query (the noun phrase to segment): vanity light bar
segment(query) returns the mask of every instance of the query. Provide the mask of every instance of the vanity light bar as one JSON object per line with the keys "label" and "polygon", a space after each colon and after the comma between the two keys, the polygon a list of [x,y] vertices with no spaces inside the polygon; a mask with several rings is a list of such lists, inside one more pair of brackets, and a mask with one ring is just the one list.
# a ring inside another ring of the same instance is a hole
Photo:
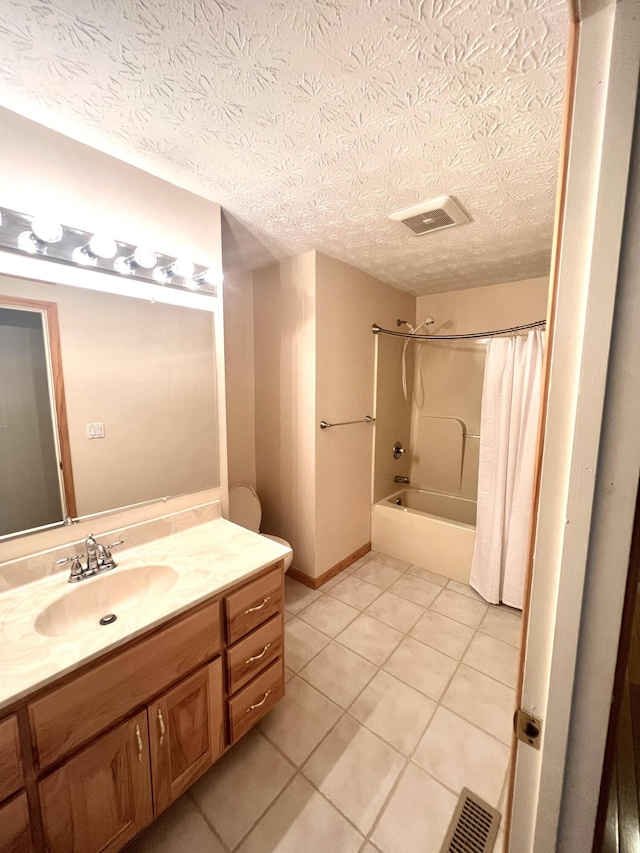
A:
{"label": "vanity light bar", "polygon": [[32,216],[0,207],[0,249],[33,256],[75,267],[90,267],[98,271],[132,280],[136,280],[179,290],[196,290],[205,296],[216,296],[223,277],[217,270],[194,264],[190,259],[174,258],[147,248],[117,241],[106,235],[94,234],[62,225],[49,216]]}

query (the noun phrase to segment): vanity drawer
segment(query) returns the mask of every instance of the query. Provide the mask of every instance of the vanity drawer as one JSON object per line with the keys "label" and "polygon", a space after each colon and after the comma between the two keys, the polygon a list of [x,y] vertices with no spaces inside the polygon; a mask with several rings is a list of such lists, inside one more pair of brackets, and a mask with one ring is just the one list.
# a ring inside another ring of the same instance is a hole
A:
{"label": "vanity drawer", "polygon": [[284,696],[284,672],[283,659],[279,658],[238,693],[228,701],[230,733],[230,743],[234,743],[240,738]]}
{"label": "vanity drawer", "polygon": [[283,565],[281,561],[275,569],[264,576],[244,586],[236,592],[226,597],[225,604],[228,642],[233,643],[273,616],[281,610],[283,599]]}
{"label": "vanity drawer", "polygon": [[221,646],[220,629],[220,603],[216,601],[158,631],[130,648],[114,653],[110,658],[28,706],[30,720],[40,768],[48,767],[72,752],[140,706],[147,703],[170,685],[219,654]]}
{"label": "vanity drawer", "polygon": [[0,807],[0,852],[5,853],[30,853],[33,849],[30,831],[27,798],[26,793],[22,793]]}
{"label": "vanity drawer", "polygon": [[24,785],[22,765],[20,757],[20,752],[17,716],[14,715],[0,722],[0,801],[4,800]]}
{"label": "vanity drawer", "polygon": [[237,643],[226,651],[227,684],[229,693],[233,694],[247,683],[276,659],[282,655],[283,645],[283,617],[279,614]]}

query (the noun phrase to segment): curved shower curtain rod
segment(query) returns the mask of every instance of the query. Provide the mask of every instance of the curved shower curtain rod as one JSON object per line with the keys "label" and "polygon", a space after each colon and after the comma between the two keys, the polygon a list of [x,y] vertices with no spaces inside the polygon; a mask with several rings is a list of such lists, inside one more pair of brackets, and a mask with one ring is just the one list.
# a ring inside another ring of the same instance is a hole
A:
{"label": "curved shower curtain rod", "polygon": [[518,332],[518,331],[542,327],[546,325],[546,320],[541,320],[527,324],[519,325],[504,329],[485,332],[451,335],[421,335],[385,329],[374,323],[372,327],[373,334],[383,334],[405,338],[426,341],[451,340],[482,338],[491,337]]}

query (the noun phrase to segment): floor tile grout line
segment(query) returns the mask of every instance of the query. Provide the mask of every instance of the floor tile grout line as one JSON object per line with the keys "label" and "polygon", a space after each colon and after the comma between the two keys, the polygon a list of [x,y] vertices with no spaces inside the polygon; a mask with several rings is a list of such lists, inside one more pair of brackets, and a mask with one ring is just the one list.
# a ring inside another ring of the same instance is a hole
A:
{"label": "floor tile grout line", "polygon": [[[484,618],[484,615],[483,618],[478,625],[474,628],[464,623],[459,622],[458,620],[452,619],[452,621],[456,621],[459,624],[465,625],[465,627],[469,627],[473,629],[473,634],[470,639],[464,651],[462,656],[458,659],[454,658],[450,655],[448,655],[444,652],[439,649],[435,649],[435,647],[431,646],[418,638],[410,635],[410,631],[412,631],[415,625],[408,631],[404,633],[404,637],[410,636],[411,638],[416,640],[416,641],[421,643],[426,646],[440,652],[441,654],[445,654],[448,657],[454,660],[457,660],[456,668],[444,689],[440,695],[440,699],[437,700],[438,704],[440,704],[440,701],[443,695],[444,696],[450,685],[452,681],[459,669],[460,663],[465,663],[465,666],[469,666],[469,668],[474,669],[474,671],[478,672],[488,678],[490,678],[498,683],[503,685],[510,689],[514,689],[509,685],[490,675],[463,661],[463,657],[467,652],[470,646],[476,637],[476,636],[480,631],[480,627]],[[325,649],[330,644],[328,643],[321,649],[300,668],[294,675],[300,675],[303,669]],[[387,659],[377,668],[382,669],[388,661],[389,659],[397,649],[402,642],[402,640],[400,640],[393,651],[389,654]],[[339,644],[344,646],[342,647],[348,648],[352,652],[370,663],[375,666],[377,665],[374,662],[370,661],[362,655],[358,653],[341,643]],[[339,642],[336,637],[332,637],[314,626],[310,626],[313,627],[325,636],[330,637],[330,642],[333,641]],[[437,600],[439,593],[427,607],[426,605],[425,612],[431,609],[431,605]],[[369,684],[375,675],[365,684],[365,685],[360,692],[361,693]],[[453,618],[440,613],[434,610],[433,612],[439,615],[445,616],[445,618]],[[301,676],[305,681],[313,687],[314,685],[309,682],[305,676]],[[488,608],[495,605],[486,604],[487,609],[485,614],[490,611]],[[354,699],[350,704],[347,711],[351,706],[356,700]],[[448,589],[448,585],[447,587],[442,587],[440,591],[445,590],[443,589]],[[360,614],[365,613],[365,610],[360,610],[359,612]],[[469,600],[473,600],[471,598],[466,596],[461,596],[464,598],[469,598]],[[401,682],[406,684],[403,679],[399,679]],[[331,697],[327,697],[326,694],[321,694],[325,696],[325,697],[329,699]],[[419,691],[425,696],[428,694],[424,694],[423,691]],[[406,571],[402,574],[406,574],[408,572],[408,568]],[[352,622],[358,618],[355,616]],[[432,697],[426,697],[435,701]],[[313,600],[317,602],[317,598]],[[381,622],[381,624],[387,624],[385,623]],[[414,685],[407,685],[411,687]],[[460,595],[460,593],[454,593]],[[492,639],[498,639],[497,637]],[[335,701],[334,704],[338,704]],[[488,731],[487,734],[491,734]],[[424,605],[420,605],[421,606],[425,607]],[[370,604],[366,606],[371,606]],[[376,621],[381,621],[380,619]],[[393,627],[392,625],[388,627]],[[323,691],[318,691],[321,693]],[[311,602],[311,604],[313,603],[315,602]],[[452,591],[454,590],[449,590]],[[307,608],[302,608],[305,609]],[[358,608],[353,608],[356,609]],[[371,617],[374,618],[376,617]],[[423,617],[418,617],[421,618]],[[307,624],[309,623],[304,623]],[[400,629],[395,629],[398,630]],[[509,645],[511,644],[506,644]]]}
{"label": "floor tile grout line", "polygon": [[[372,677],[363,687],[349,705],[343,712],[330,731],[323,737],[305,760],[303,764],[300,768],[300,772],[304,775],[302,769],[321,746],[329,736],[331,732],[339,723],[342,718],[347,715],[359,725],[363,726],[368,731],[375,737],[390,748],[403,759],[403,765],[398,774],[388,794],[380,808],[368,833],[365,834],[365,842],[369,840],[399,783],[400,779],[404,773],[427,730],[431,722],[439,704],[439,700],[435,700],[422,692],[424,691],[417,691],[426,698],[436,703],[433,713],[422,730],[411,753],[406,757],[393,746],[386,741],[381,736],[376,733],[371,731],[368,727],[355,718],[350,712],[354,704],[375,677],[383,668],[395,652],[402,641],[401,639],[393,650],[389,654],[382,664],[378,665],[376,673]],[[441,693],[440,698],[444,694],[450,682],[449,681]],[[338,805],[334,803],[331,804],[342,814],[343,814]],[[409,632],[404,632],[403,639],[409,636]],[[330,698],[320,691],[325,698]],[[458,667],[457,665],[453,674],[457,671]],[[411,687],[413,685],[407,685]]]}
{"label": "floor tile grout line", "polygon": [[[271,806],[271,803],[265,808],[251,825],[249,830],[245,833],[237,844],[231,848],[226,844],[222,838],[209,821],[205,813],[198,803],[190,788],[188,792],[207,823],[214,833],[220,840],[225,849],[230,853],[240,845]],[[286,788],[297,774],[299,769],[295,764],[282,750],[278,745],[272,742],[262,730],[259,722],[253,730],[253,732],[257,730],[291,767],[294,771],[282,790]],[[232,745],[235,746],[243,740],[242,738]],[[249,734],[252,730],[248,730],[245,736]],[[278,794],[272,803],[280,795]]]}
{"label": "floor tile grout line", "polygon": [[[388,744],[386,740],[376,733],[372,731],[365,725],[355,718],[350,712],[354,704],[378,673],[382,671],[384,666],[395,652],[402,641],[401,639],[380,666],[375,664],[376,671],[354,698],[346,709],[341,709],[342,713],[330,730],[325,734],[300,766],[300,772],[304,778],[312,784],[304,774],[303,767],[309,762],[313,755],[317,752],[340,722],[346,715],[356,723],[364,728],[388,747],[393,750],[393,752],[401,757],[404,763],[397,776],[388,795],[380,808],[368,833],[362,833],[362,830],[358,830],[360,833],[365,835],[365,846],[387,805],[390,797],[397,785],[398,781],[404,772],[409,760],[392,745]],[[412,756],[430,723],[433,715],[432,714],[418,738],[415,746],[411,753]],[[319,789],[317,789],[338,811],[344,817],[348,820],[341,810],[338,804],[334,803]],[[421,691],[416,691],[431,701],[436,701],[429,697]],[[325,698],[330,699],[327,695],[319,691]],[[404,632],[403,637],[409,636],[407,632]],[[359,612],[364,613],[364,611]]]}
{"label": "floor tile grout line", "polygon": [[226,853],[231,853],[231,848],[226,844],[213,825],[204,811],[200,806],[192,792],[191,787],[185,792],[192,804],[203,819],[209,830],[217,841],[218,841]]}
{"label": "floor tile grout line", "polygon": [[[423,613],[409,629],[403,632],[396,628],[402,635],[402,639],[400,639],[394,648],[387,656],[385,660],[380,664],[376,664],[370,661],[376,668],[376,671],[371,678],[366,683],[354,698],[345,710],[340,705],[341,713],[334,724],[321,739],[304,761],[300,766],[298,773],[311,784],[313,788],[317,790],[341,815],[343,814],[338,805],[334,803],[304,775],[302,769],[330,735],[330,734],[345,716],[349,716],[356,724],[362,726],[374,736],[387,746],[393,750],[396,754],[400,755],[404,762],[402,768],[399,773],[384,802],[378,812],[369,832],[365,836],[364,848],[367,843],[371,842],[371,837],[377,826],[399,784],[400,780],[403,776],[408,766],[412,764],[444,788],[452,793],[455,797],[457,793],[449,787],[427,770],[417,763],[414,759],[415,754],[426,732],[433,721],[438,707],[440,707],[457,717],[471,726],[504,746],[508,746],[501,741],[494,735],[462,717],[441,704],[442,699],[448,690],[451,683],[458,672],[461,664],[464,663],[462,659],[478,634],[481,633],[486,636],[490,636],[479,630],[489,610],[490,605],[486,605],[485,613],[476,627],[466,625],[466,627],[471,627],[473,632],[469,640],[461,657],[458,659],[453,658],[449,655],[445,655],[456,661],[456,666],[449,680],[439,695],[439,700],[434,700],[422,692],[424,691],[417,691],[431,701],[435,701],[435,707],[433,713],[425,725],[416,741],[414,748],[408,756],[403,755],[391,744],[390,744],[380,735],[368,728],[366,724],[361,722],[351,714],[351,709],[357,700],[366,689],[379,672],[384,671],[383,668],[395,652],[405,638],[411,636],[410,633],[424,613],[432,609],[431,605],[435,602],[443,590],[447,588],[451,592],[469,600],[476,600],[469,596],[465,596],[461,593],[449,588],[448,586],[440,587],[439,591],[432,601],[426,606],[420,605],[423,609]],[[389,591],[389,588],[380,590],[378,596],[363,609],[357,608],[353,608],[358,610],[360,614],[366,613],[366,609],[372,605],[383,593]],[[305,676],[300,676],[304,681],[328,700],[333,702],[333,704],[337,704],[321,690],[316,687],[306,680]],[[303,666],[299,672],[295,673],[297,675],[319,654],[327,647],[327,644]],[[505,772],[505,780],[502,785],[500,797],[497,804],[499,804],[504,791],[504,786],[507,782],[507,776]],[[468,664],[464,664],[488,678],[493,677],[476,669]],[[430,648],[435,648],[413,636],[412,638]],[[361,830],[356,827],[344,814],[343,817],[351,823],[360,834],[363,834]],[[407,567],[397,580],[410,572]],[[343,630],[355,621],[359,617],[355,616],[347,625]],[[337,637],[330,637],[330,641],[334,641],[338,642]],[[438,614],[438,611],[432,610],[436,614],[451,618],[445,614]],[[496,678],[492,678],[499,684],[505,684]],[[501,638],[492,638],[511,646],[500,639]],[[454,618],[452,621],[465,625]],[[434,649],[442,654],[447,654],[438,649]],[[348,649],[355,654],[359,654],[352,649]],[[371,614],[366,614],[375,619],[376,617]],[[411,685],[407,685],[415,690],[416,688]],[[315,602],[311,602],[306,606],[310,606]],[[387,624],[380,620],[376,620],[383,624]],[[367,583],[363,578],[357,578]],[[336,596],[330,596],[340,601]],[[330,590],[323,594],[330,594]],[[363,655],[357,655],[366,659]],[[324,632],[319,631],[328,637]],[[301,612],[307,608],[302,608]],[[369,585],[376,586],[374,583]],[[397,597],[403,598],[402,595]],[[318,601],[317,597],[314,601]],[[393,628],[395,626],[388,626]],[[425,580],[426,583],[430,582]],[[346,604],[348,602],[342,602]],[[321,630],[317,628],[315,630]]]}
{"label": "floor tile grout line", "polygon": [[272,801],[264,810],[256,820],[252,823],[250,827],[233,847],[229,849],[229,853],[233,853],[239,849],[247,838],[260,822],[273,807],[285,792],[293,783],[297,776],[300,775],[297,768],[290,778]]}
{"label": "floor tile grout line", "polygon": [[[367,837],[367,841],[371,841],[372,836],[380,822],[395,792],[399,786],[401,778],[403,777],[408,767],[412,764],[431,778],[438,784],[450,792],[455,796],[460,797],[460,792],[457,793],[447,786],[441,780],[436,778],[433,774],[414,761],[415,754],[420,744],[432,722],[439,707],[443,707],[440,702],[459,667],[457,667],[447,686],[443,690],[432,714],[417,740],[414,748],[406,758],[404,765],[382,806]],[[489,734],[475,725],[474,727],[485,734]],[[450,709],[444,708],[448,711]]]}
{"label": "floor tile grout line", "polygon": [[[280,797],[284,791],[292,782],[297,775],[306,782],[328,803],[337,811],[339,815],[343,818],[366,840],[365,833],[360,829],[356,825],[348,816],[343,813],[339,806],[335,803],[310,779],[303,772],[303,767],[310,759],[321,745],[347,714],[346,710],[342,712],[336,721],[305,759],[300,766],[295,768],[296,772],[282,790],[253,825],[240,842],[238,846],[244,841],[250,832],[254,829],[258,822],[273,806]],[[275,746],[275,745],[263,731],[264,736]]]}

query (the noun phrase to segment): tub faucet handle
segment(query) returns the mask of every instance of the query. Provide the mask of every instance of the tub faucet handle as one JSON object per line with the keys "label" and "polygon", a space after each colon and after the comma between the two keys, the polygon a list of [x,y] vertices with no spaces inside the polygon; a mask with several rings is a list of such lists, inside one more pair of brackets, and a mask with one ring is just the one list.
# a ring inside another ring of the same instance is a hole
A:
{"label": "tub faucet handle", "polygon": [[401,443],[402,442],[396,442],[392,448],[392,452],[395,459],[399,459],[406,451]]}

